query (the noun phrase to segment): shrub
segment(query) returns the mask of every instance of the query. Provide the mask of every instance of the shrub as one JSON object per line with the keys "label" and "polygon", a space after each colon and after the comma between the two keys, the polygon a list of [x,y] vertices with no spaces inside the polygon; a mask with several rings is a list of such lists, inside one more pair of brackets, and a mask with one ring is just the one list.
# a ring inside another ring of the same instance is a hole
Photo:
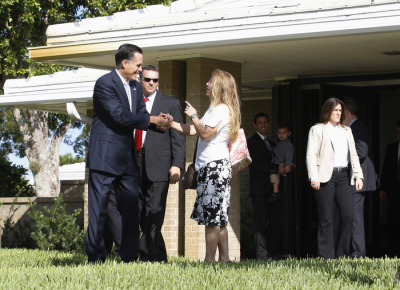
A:
{"label": "shrub", "polygon": [[0,155],[0,197],[31,197],[35,196],[35,190],[28,182],[24,177],[27,171],[23,166],[17,165],[14,164],[5,158]]}
{"label": "shrub", "polygon": [[[20,248],[33,249],[37,246],[35,242],[30,235],[32,231],[32,225],[30,221],[25,220],[19,221],[15,224],[13,220],[14,215],[16,211],[15,209],[16,197],[10,206],[10,210],[11,214],[8,216],[4,222],[3,229],[3,233],[1,237],[1,246],[5,248]],[[0,207],[3,205],[0,203]]]}
{"label": "shrub", "polygon": [[60,196],[54,199],[54,204],[50,209],[46,206],[43,208],[46,214],[39,210],[35,210],[36,203],[30,202],[30,216],[35,221],[34,230],[31,234],[31,236],[36,243],[39,249],[44,250],[62,250],[66,251],[75,250],[83,250],[84,248],[85,237],[84,230],[75,224],[76,218],[80,213],[82,209],[75,209],[74,214],[67,214],[65,208],[66,205],[63,202],[63,196],[61,193]]}

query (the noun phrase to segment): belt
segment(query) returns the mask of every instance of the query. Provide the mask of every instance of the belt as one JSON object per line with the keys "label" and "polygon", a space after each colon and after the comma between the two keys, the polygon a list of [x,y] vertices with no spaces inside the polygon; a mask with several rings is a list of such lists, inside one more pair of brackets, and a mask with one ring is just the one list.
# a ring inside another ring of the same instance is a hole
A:
{"label": "belt", "polygon": [[348,167],[334,167],[333,169],[334,173],[336,170],[336,172],[340,172],[347,171]]}
{"label": "belt", "polygon": [[138,152],[143,153],[145,153],[145,149],[146,148],[142,147],[138,150]]}

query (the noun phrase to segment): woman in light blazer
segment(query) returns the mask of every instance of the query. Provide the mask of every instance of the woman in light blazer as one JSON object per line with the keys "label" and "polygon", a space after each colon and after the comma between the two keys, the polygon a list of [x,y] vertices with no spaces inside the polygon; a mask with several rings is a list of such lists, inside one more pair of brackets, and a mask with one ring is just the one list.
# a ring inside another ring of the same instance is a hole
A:
{"label": "woman in light blazer", "polygon": [[[326,100],[322,108],[322,112],[323,124],[317,124],[311,128],[309,134],[306,159],[309,179],[311,183],[312,188],[314,188],[317,202],[319,219],[318,240],[318,252],[321,257],[329,259],[348,256],[353,224],[353,201],[351,184],[353,186],[355,181],[357,190],[361,190],[363,186],[363,175],[356,149],[353,135],[351,129],[343,124],[345,117],[345,107],[342,101],[336,98],[331,98]],[[334,233],[333,221],[338,213],[341,219],[341,226],[336,235]],[[335,238],[338,243],[335,250]],[[336,210],[338,206],[339,214]]]}

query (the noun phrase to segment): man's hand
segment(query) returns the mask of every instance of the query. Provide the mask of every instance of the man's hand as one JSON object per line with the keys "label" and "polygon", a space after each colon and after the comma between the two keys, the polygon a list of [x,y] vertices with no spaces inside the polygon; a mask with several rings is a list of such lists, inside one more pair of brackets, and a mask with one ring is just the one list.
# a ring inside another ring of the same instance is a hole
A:
{"label": "man's hand", "polygon": [[287,173],[291,171],[291,166],[289,165],[285,165],[285,172]]}
{"label": "man's hand", "polygon": [[379,194],[379,196],[381,200],[385,200],[387,198],[387,194],[386,191],[380,191]]}
{"label": "man's hand", "polygon": [[158,129],[164,131],[171,126],[169,120],[161,116],[150,116],[150,123],[151,123],[155,124]]}
{"label": "man's hand", "polygon": [[169,119],[167,120],[171,123],[173,120],[173,116],[168,113],[163,113],[161,111],[159,116],[163,117],[165,119]]}
{"label": "man's hand", "polygon": [[180,181],[181,169],[179,167],[173,166],[172,166],[169,171],[170,177],[170,184],[175,184]]}
{"label": "man's hand", "polygon": [[286,170],[285,172],[285,168],[284,164],[280,164],[279,168],[279,172],[277,172],[281,175],[285,174]]}
{"label": "man's hand", "polygon": [[356,190],[358,191],[362,189],[363,187],[363,179],[357,179],[356,182]]}

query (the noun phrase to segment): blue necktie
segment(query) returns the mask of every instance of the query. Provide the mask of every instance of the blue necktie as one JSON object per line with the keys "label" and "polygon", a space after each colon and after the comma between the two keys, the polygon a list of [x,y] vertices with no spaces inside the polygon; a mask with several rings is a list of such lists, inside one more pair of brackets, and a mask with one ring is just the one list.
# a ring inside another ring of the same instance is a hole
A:
{"label": "blue necktie", "polygon": [[271,155],[273,151],[271,146],[270,145],[266,137],[264,138],[264,142],[267,147],[267,148],[271,153]]}

